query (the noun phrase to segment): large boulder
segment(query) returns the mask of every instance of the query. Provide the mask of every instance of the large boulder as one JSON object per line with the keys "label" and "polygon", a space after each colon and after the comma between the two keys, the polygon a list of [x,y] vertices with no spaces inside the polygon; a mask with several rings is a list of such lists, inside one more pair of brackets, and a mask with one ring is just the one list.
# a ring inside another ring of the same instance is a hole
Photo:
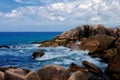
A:
{"label": "large boulder", "polygon": [[40,76],[41,80],[67,80],[69,76],[69,73],[64,69],[62,68],[64,67],[60,67],[58,66],[55,65],[51,66],[46,66],[42,68],[39,70],[38,71],[38,75]]}
{"label": "large boulder", "polygon": [[44,67],[55,67],[60,74],[60,76],[62,79],[63,80],[67,80],[69,77],[70,76],[69,71],[64,68],[64,67],[56,65],[47,65]]}
{"label": "large boulder", "polygon": [[102,75],[103,73],[101,69],[96,66],[92,64],[87,61],[82,61],[83,65],[88,69],[88,71],[96,75]]}
{"label": "large boulder", "polygon": [[10,69],[5,71],[5,76],[6,80],[25,80],[25,75],[27,74],[24,70],[20,69]]}
{"label": "large boulder", "polygon": [[43,51],[39,50],[37,51],[35,51],[32,55],[32,57],[33,59],[41,57],[45,54]]}
{"label": "large boulder", "polygon": [[25,80],[40,80],[42,79],[38,76],[37,72],[34,72],[33,71],[29,72],[25,77]]}
{"label": "large boulder", "polygon": [[106,73],[110,78],[110,80],[120,80],[120,55],[118,54],[117,54],[113,56],[110,60],[105,72],[106,72]]}
{"label": "large boulder", "polygon": [[101,54],[101,58],[103,59],[103,61],[108,63],[111,58],[115,55],[117,54],[117,48],[111,48],[109,49],[104,51],[102,55]]}
{"label": "large boulder", "polygon": [[1,70],[0,73],[0,80],[5,80],[5,75]]}
{"label": "large boulder", "polygon": [[80,49],[85,50],[89,50],[90,55],[92,53],[99,53],[97,52],[101,53],[100,52],[105,50],[109,48],[113,43],[115,39],[116,38],[112,37],[102,34],[97,34],[99,35],[92,36],[88,38],[83,41],[82,42],[80,45]]}

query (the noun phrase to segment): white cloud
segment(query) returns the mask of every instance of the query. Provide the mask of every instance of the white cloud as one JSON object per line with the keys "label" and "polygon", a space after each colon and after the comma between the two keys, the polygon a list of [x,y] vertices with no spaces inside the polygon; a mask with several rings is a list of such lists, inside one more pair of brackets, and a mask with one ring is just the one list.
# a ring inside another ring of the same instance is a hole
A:
{"label": "white cloud", "polygon": [[101,20],[101,17],[99,16],[95,17],[92,17],[91,20],[93,21],[97,21]]}
{"label": "white cloud", "polygon": [[[103,21],[106,25],[110,24],[114,25],[119,23],[120,21],[119,17],[120,13],[120,1],[116,0],[109,0],[111,1],[103,0],[62,0],[60,3],[60,0],[53,1],[49,0],[35,0],[41,2],[50,3],[49,5],[37,6],[29,6],[19,7],[14,10],[13,10],[9,13],[0,13],[0,16],[10,17],[12,18],[16,17],[16,18],[20,16],[21,18],[21,16],[27,18],[32,20],[30,21],[34,21],[39,22],[41,20],[45,21],[47,23],[54,22],[50,24],[59,24],[59,22],[65,24],[65,26],[68,22],[70,26],[71,25],[76,24],[74,25],[81,24],[86,24],[91,23],[91,24],[96,22],[99,23],[103,23]],[[23,0],[15,0],[17,2],[21,2],[22,4]],[[29,2],[36,2],[33,0],[29,0]],[[28,0],[24,1],[24,2],[28,2]]]}
{"label": "white cloud", "polygon": [[7,17],[20,17],[21,13],[22,12],[17,12],[17,10],[12,10],[12,12],[10,13],[5,13],[4,16]]}
{"label": "white cloud", "polygon": [[[13,0],[18,3],[20,3],[31,4],[35,4],[38,3],[33,0]],[[37,0],[37,1],[38,1],[39,0]]]}
{"label": "white cloud", "polygon": [[3,14],[4,13],[0,12],[0,16],[3,16]]}

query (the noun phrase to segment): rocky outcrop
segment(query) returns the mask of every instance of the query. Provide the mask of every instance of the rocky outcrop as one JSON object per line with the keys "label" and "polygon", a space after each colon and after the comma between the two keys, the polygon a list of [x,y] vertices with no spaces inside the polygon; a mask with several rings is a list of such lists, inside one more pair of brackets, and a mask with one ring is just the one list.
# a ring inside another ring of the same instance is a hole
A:
{"label": "rocky outcrop", "polygon": [[87,38],[91,36],[95,36],[96,35],[101,34],[117,38],[120,37],[120,28],[119,27],[115,29],[109,28],[105,28],[104,25],[100,24],[96,25],[83,25],[75,28],[69,31],[65,32],[64,32],[60,35],[54,38],[53,40],[49,41],[42,42],[41,48],[42,47],[54,46],[53,47],[59,46],[72,47],[72,44],[73,46],[76,42],[77,41],[81,41],[83,37],[84,38]]}
{"label": "rocky outcrop", "polygon": [[33,59],[41,57],[46,53],[42,52],[44,51],[39,50],[35,51],[32,55],[32,57]]}
{"label": "rocky outcrop", "polygon": [[[5,70],[4,68],[5,71],[1,70],[3,71],[0,71],[0,80],[106,80],[103,76],[99,76],[94,73],[94,74],[90,72],[91,71],[87,68],[82,66],[75,65],[77,64],[72,63],[69,68],[70,69],[65,69],[64,67],[56,65],[45,65],[45,66],[41,68],[37,71],[36,72],[24,69],[16,68],[10,68]],[[86,66],[90,66],[95,67],[89,63],[90,64],[86,63],[89,64]],[[91,68],[96,71],[96,67],[95,68]]]}

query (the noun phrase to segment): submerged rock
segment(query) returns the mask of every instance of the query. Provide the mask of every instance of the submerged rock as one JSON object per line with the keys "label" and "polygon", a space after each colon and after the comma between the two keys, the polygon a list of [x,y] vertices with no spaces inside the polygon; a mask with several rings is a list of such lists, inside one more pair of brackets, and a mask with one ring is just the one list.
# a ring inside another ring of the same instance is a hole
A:
{"label": "submerged rock", "polygon": [[9,46],[3,45],[4,46],[0,46],[0,48],[11,48]]}
{"label": "submerged rock", "polygon": [[32,57],[33,59],[41,57],[45,54],[43,51],[39,50],[37,51],[35,51],[32,55]]}

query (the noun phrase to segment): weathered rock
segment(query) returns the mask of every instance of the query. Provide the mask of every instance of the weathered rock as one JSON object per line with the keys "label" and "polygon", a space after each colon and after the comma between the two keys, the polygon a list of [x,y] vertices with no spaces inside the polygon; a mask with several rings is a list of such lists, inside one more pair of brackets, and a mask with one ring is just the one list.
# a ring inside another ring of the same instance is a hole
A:
{"label": "weathered rock", "polygon": [[[64,67],[56,65],[46,65],[46,66],[39,70],[38,73],[42,80],[49,80],[47,79],[52,80],[68,80],[68,79],[70,75],[69,73]],[[44,74],[49,75],[47,76],[43,76]]]}
{"label": "weathered rock", "polygon": [[83,65],[88,69],[88,71],[96,75],[102,75],[103,74],[102,70],[99,69],[99,68],[92,64],[87,61],[82,61]]}
{"label": "weathered rock", "polygon": [[5,75],[1,70],[0,73],[0,80],[5,80]]}
{"label": "weathered rock", "polygon": [[39,70],[38,71],[38,75],[40,76],[41,80],[61,80],[60,74],[58,70],[54,67],[44,67]]}
{"label": "weathered rock", "polygon": [[6,80],[25,80],[25,78],[26,72],[24,70],[20,69],[10,69],[6,71],[5,72],[5,76]]}
{"label": "weathered rock", "polygon": [[36,72],[30,71],[32,72],[30,72],[25,76],[25,80],[41,80],[41,79]]}
{"label": "weathered rock", "polygon": [[70,76],[69,71],[64,68],[64,67],[56,65],[47,65],[44,67],[55,67],[59,73],[62,80],[67,80],[69,77]]}
{"label": "weathered rock", "polygon": [[34,59],[40,57],[42,57],[45,53],[43,51],[39,50],[37,51],[35,51],[32,55],[33,60]]}
{"label": "weathered rock", "polygon": [[88,78],[86,74],[80,71],[77,71],[73,73],[68,80],[88,80]]}
{"label": "weathered rock", "polygon": [[39,46],[42,47],[48,47],[53,43],[50,41],[44,41],[46,42],[41,42],[43,43]]}
{"label": "weathered rock", "polygon": [[16,67],[8,66],[10,67],[0,67],[0,71],[4,72],[9,69],[16,69]]}
{"label": "weathered rock", "polygon": [[115,55],[117,54],[117,48],[110,48],[112,49],[105,50],[102,55],[101,57],[103,60],[103,61],[108,63],[111,58]]}
{"label": "weathered rock", "polygon": [[120,80],[120,55],[116,54],[118,55],[115,55],[111,58],[107,68],[106,67],[106,72],[105,70],[106,74],[110,77],[110,80]]}
{"label": "weathered rock", "polygon": [[68,70],[69,72],[73,72],[80,71],[84,73],[88,72],[88,71],[85,67],[79,66],[73,63],[72,62]]}
{"label": "weathered rock", "polygon": [[103,51],[109,48],[113,43],[113,41],[116,39],[114,37],[106,36],[108,35],[98,34],[99,35],[92,36],[87,39],[80,44],[80,49],[85,50],[89,50],[90,55],[91,53],[95,53]]}
{"label": "weathered rock", "polygon": [[4,46],[0,46],[0,48],[11,48],[9,46],[3,45]]}

